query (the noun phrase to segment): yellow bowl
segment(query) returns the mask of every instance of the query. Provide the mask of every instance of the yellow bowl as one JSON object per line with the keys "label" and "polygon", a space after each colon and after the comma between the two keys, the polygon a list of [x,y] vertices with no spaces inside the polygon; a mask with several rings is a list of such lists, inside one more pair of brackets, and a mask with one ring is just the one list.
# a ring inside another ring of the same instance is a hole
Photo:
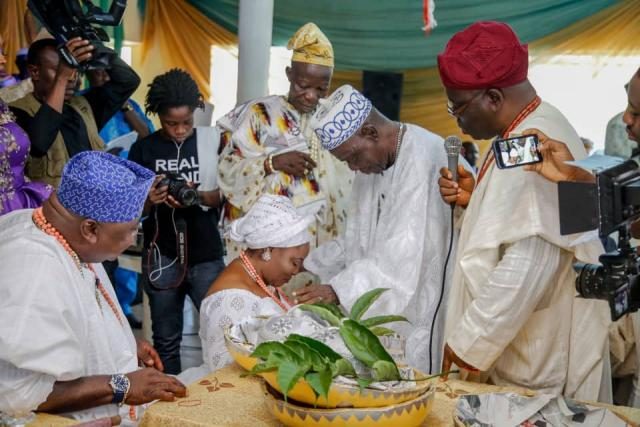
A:
{"label": "yellow bowl", "polygon": [[[417,382],[415,388],[399,390],[383,391],[367,388],[360,390],[359,386],[353,386],[333,383],[329,389],[328,398],[318,397],[316,402],[316,396],[312,388],[304,379],[300,379],[289,392],[288,397],[302,403],[327,408],[342,408],[346,407],[363,408],[383,407],[393,405],[412,400],[424,394],[430,387],[431,381]],[[251,356],[251,351],[247,346],[235,342],[229,338],[227,329],[225,336],[227,350],[237,363],[245,369],[250,370],[260,361],[256,358]],[[261,375],[269,385],[281,393],[277,380],[277,372],[266,372]],[[420,378],[425,375],[419,371],[414,369],[416,377]]]}
{"label": "yellow bowl", "polygon": [[298,427],[405,427],[420,426],[425,420],[433,406],[435,387],[431,387],[427,392],[411,400],[394,405],[372,408],[314,408],[302,406],[291,401],[286,402],[282,399],[282,395],[269,386],[263,384],[265,395],[265,403],[272,414],[285,426]]}

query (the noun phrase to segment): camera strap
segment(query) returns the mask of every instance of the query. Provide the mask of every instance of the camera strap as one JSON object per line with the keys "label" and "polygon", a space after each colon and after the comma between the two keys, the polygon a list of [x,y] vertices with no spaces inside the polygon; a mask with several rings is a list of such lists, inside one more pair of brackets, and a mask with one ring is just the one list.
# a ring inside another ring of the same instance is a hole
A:
{"label": "camera strap", "polygon": [[[156,263],[153,258],[155,253],[156,261],[161,259],[161,254],[158,245],[156,244],[159,234],[159,224],[157,212],[158,207],[154,207],[155,230],[153,238],[147,249],[146,266],[148,280],[152,287],[159,290],[166,290],[178,288],[183,282],[187,272],[188,266],[188,251],[187,224],[185,219],[181,216],[175,217],[175,208],[172,216],[173,228],[175,232],[176,244],[176,257],[169,265],[156,267]],[[173,266],[174,264],[178,264],[180,271],[174,282],[167,286],[158,286],[156,282],[161,277],[163,270],[167,269]]]}

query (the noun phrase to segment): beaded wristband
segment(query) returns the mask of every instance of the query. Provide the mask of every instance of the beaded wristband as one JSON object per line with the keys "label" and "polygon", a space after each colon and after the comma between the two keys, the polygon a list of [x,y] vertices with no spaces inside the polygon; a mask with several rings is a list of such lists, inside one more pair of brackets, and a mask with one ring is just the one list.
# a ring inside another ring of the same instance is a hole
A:
{"label": "beaded wristband", "polygon": [[274,173],[275,171],[273,164],[273,156],[271,153],[267,158],[267,162],[270,172],[270,173]]}

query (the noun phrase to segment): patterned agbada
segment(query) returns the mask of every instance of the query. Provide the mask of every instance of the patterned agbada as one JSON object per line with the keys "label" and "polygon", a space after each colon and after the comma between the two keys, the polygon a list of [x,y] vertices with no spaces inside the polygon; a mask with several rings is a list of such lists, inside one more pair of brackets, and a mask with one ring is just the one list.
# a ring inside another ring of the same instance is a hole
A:
{"label": "patterned agbada", "polygon": [[[258,198],[265,193],[288,196],[302,215],[316,215],[316,221],[309,227],[313,237],[311,243],[314,247],[339,236],[344,228],[346,210],[353,174],[344,163],[337,160],[321,147],[317,138],[307,124],[310,114],[301,115],[283,96],[269,96],[240,105],[218,121],[217,125],[221,130],[224,147],[220,159],[218,173],[220,187],[227,200],[224,219],[225,224],[244,215]],[[268,155],[296,150],[309,153],[318,166],[301,178],[277,171],[269,175],[265,173],[264,163]],[[227,254],[237,254],[237,245],[227,239]]]}

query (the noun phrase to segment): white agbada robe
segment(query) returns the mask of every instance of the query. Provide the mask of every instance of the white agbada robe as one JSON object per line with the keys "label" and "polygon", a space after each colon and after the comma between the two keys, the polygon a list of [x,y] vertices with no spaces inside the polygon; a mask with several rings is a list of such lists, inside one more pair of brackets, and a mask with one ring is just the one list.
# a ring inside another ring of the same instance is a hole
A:
{"label": "white agbada robe", "polygon": [[[449,296],[445,334],[447,343],[464,361],[487,373],[493,383],[500,385],[512,384],[589,400],[598,400],[608,350],[607,331],[610,320],[606,301],[576,299],[574,257],[585,262],[596,262],[603,249],[595,235],[585,243],[578,243],[578,235],[560,237],[557,186],[535,173],[518,168],[499,170],[493,163],[475,189],[464,216],[457,249],[457,259]],[[529,128],[539,129],[551,138],[565,142],[576,160],[587,156],[578,135],[566,119],[555,107],[544,102],[512,132],[516,135]]]}
{"label": "white agbada robe", "polygon": [[[32,221],[32,210],[20,210],[0,217],[0,258],[3,262],[0,279],[0,411],[12,413],[34,410],[47,399],[56,381],[67,381],[88,376],[128,373],[138,369],[136,341],[117,301],[113,288],[102,266],[98,263],[93,266],[123,320],[121,324],[103,296],[97,296],[94,273],[85,268],[81,274],[73,260],[55,239],[38,229]],[[62,414],[80,420],[87,420],[120,415],[125,425],[129,423],[129,406],[109,404],[86,410]]]}
{"label": "white agbada robe", "polygon": [[[365,317],[392,314],[404,315],[411,323],[391,323],[390,327],[406,337],[406,357],[410,364],[426,372],[429,368],[429,351],[430,331],[442,284],[443,267],[449,240],[451,208],[440,197],[437,181],[440,169],[447,164],[442,138],[417,126],[407,124],[397,162],[382,174],[367,175],[357,172],[354,181],[344,237],[327,243],[312,251],[305,261],[305,268],[320,276],[322,283],[331,285],[345,308],[350,310],[356,299],[366,292],[375,288],[390,288],[368,310]],[[445,296],[438,314],[434,334],[432,371],[439,371]]]}

